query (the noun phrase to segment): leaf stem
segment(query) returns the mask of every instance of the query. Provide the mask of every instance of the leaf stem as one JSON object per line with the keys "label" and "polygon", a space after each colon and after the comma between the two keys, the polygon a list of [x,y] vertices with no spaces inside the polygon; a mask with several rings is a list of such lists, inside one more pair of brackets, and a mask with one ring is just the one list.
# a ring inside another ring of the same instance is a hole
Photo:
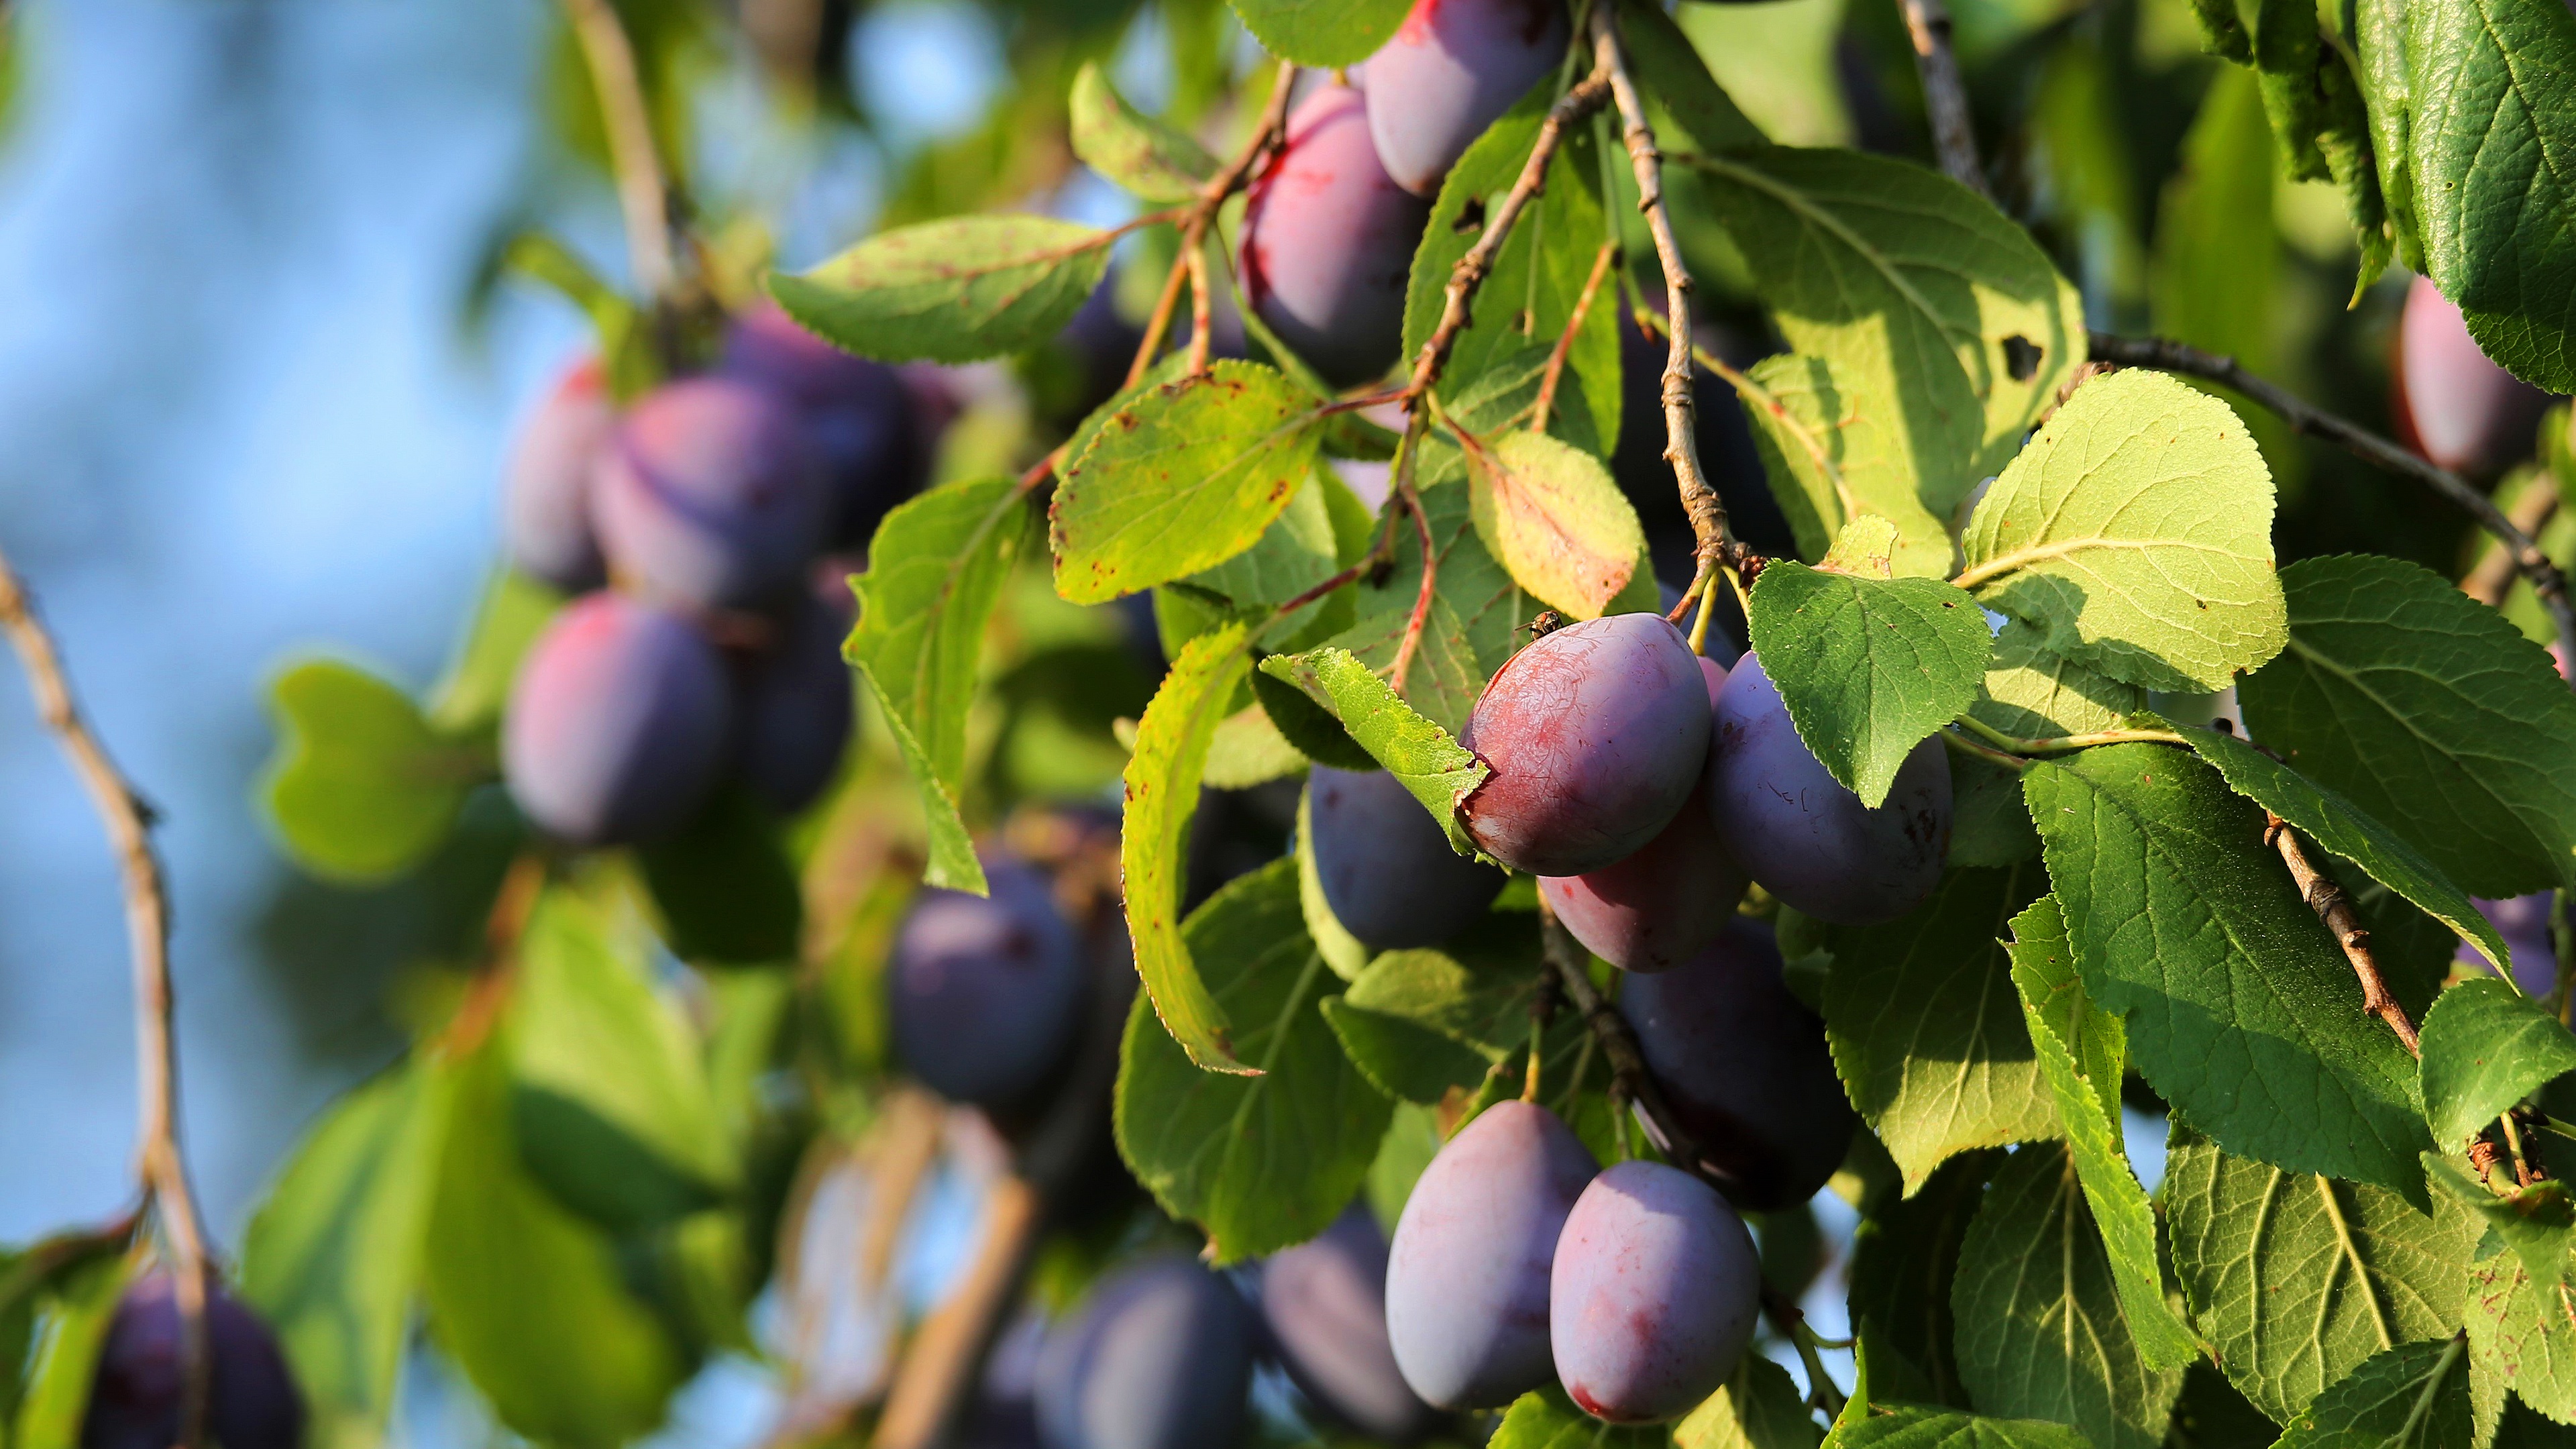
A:
{"label": "leaf stem", "polygon": [[1810,1381],[1809,1400],[1830,1419],[1838,1418],[1845,1405],[1845,1397],[1824,1368],[1818,1350],[1824,1343],[1808,1326],[1801,1310],[1766,1284],[1762,1291],[1763,1309],[1795,1347]]}
{"label": "leaf stem", "polygon": [[[1276,70],[1272,92],[1252,135],[1222,170],[1202,187],[1198,197],[1179,218],[1183,224],[1179,247],[1121,389],[1132,389],[1142,381],[1166,337],[1185,278],[1193,287],[1192,373],[1204,368],[1210,328],[1208,316],[1213,306],[1202,247],[1224,202],[1246,182],[1273,146],[1281,141],[1296,70],[1295,63],[1283,60]],[[1176,219],[1170,212],[1151,217],[1154,221]]]}
{"label": "leaf stem", "polygon": [[2077,733],[2053,737],[2029,738],[2010,735],[1964,712],[1952,722],[1994,749],[2016,756],[2027,757],[2059,753],[2117,743],[2148,742],[2187,747],[2188,741],[2176,731],[2150,728],[2126,728]]}
{"label": "leaf stem", "polygon": [[2393,996],[2370,948],[2370,933],[2360,925],[2342,888],[2310,863],[2295,833],[2280,816],[2266,811],[2265,843],[2278,851],[2305,901],[2338,940],[2363,989],[2363,1009],[2381,1017],[2413,1056],[2421,1056],[2418,1031],[2407,1012]]}
{"label": "leaf stem", "polygon": [[1943,172],[1982,197],[1991,198],[1978,157],[1969,103],[1951,44],[1952,21],[1942,0],[1899,0],[1914,51],[1934,144]]}
{"label": "leaf stem", "polygon": [[1593,266],[1566,324],[1550,353],[1535,402],[1530,431],[1541,433],[1546,432],[1573,343],[1581,329],[1606,276],[1619,255],[1619,247],[1614,239],[1602,243],[1596,254]]}
{"label": "leaf stem", "polygon": [[1960,753],[1982,759],[2018,773],[2027,772],[2033,762],[2030,758],[1990,746],[1953,727],[1938,731],[1946,746]]}

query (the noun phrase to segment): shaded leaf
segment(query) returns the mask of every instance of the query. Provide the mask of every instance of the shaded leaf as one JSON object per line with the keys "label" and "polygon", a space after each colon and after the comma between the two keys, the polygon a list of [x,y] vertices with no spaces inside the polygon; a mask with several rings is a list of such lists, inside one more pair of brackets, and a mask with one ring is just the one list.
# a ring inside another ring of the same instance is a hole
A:
{"label": "shaded leaf", "polygon": [[1621,7],[1619,22],[1625,38],[1629,59],[1640,85],[1663,104],[1701,151],[1727,151],[1767,144],[1767,140],[1717,83],[1690,39],[1655,0],[1627,0]]}
{"label": "shaded leaf", "polygon": [[[1445,485],[1427,490],[1422,499],[1436,564],[1433,597],[1403,691],[1404,700],[1425,718],[1454,736],[1463,728],[1485,684],[1526,638],[1519,632],[1539,608],[1486,550],[1473,528],[1466,488]],[[1422,574],[1421,548],[1400,532],[1395,566],[1382,581],[1363,580],[1356,592],[1358,617],[1351,629],[1330,641],[1373,669],[1390,670],[1419,597]]]}
{"label": "shaded leaf", "polygon": [[757,965],[790,962],[797,956],[803,928],[801,884],[781,838],[779,822],[765,801],[744,785],[727,784],[678,835],[643,846],[636,852],[672,952],[700,965]]}
{"label": "shaded leaf", "polygon": [[1067,325],[1100,281],[1107,267],[1113,234],[1073,222],[1035,215],[982,215],[926,222],[879,234],[801,274],[772,273],[766,282],[772,294],[797,322],[848,351],[887,362],[917,360],[962,364],[1018,351],[1048,339]]}
{"label": "shaded leaf", "polygon": [[2466,980],[2440,994],[2422,1022],[2420,1071],[2427,1118],[2437,1142],[2451,1149],[2550,1080],[2576,1068],[2576,1037],[2539,1003],[2522,994],[2508,979]]}
{"label": "shaded leaf", "polygon": [[[1312,825],[1312,786],[1300,790],[1293,846],[1298,875],[1301,916],[1308,934],[1328,966],[1344,980],[1355,980],[1367,964],[1373,951],[1355,937],[1336,919],[1324,894],[1314,854]],[[1284,691],[1290,687],[1257,671],[1256,682],[1267,682]],[[1363,768],[1374,768],[1374,762],[1362,755]]]}
{"label": "shaded leaf", "polygon": [[1907,1197],[1873,1203],[1855,1233],[1848,1302],[1851,1322],[1863,1327],[1884,1375],[1887,1355],[1899,1355],[1925,1382],[1924,1394],[1937,1402],[1964,1408],[1970,1403],[1956,1362],[1952,1288],[1963,1244],[1993,1172],[2005,1161],[2002,1151],[1987,1148],[1951,1158]]}
{"label": "shaded leaf", "polygon": [[2279,1438],[2274,1449],[2470,1449],[2471,1429],[2466,1342],[2456,1336],[2399,1345],[2367,1360],[2344,1379],[2324,1390]]}

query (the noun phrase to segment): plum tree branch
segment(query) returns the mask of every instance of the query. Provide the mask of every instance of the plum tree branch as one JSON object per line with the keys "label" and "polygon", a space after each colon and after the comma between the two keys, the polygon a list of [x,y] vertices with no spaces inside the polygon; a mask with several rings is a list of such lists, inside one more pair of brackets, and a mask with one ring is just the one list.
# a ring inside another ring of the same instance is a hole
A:
{"label": "plum tree branch", "polygon": [[673,288],[678,276],[671,236],[668,187],[661,169],[633,46],[609,0],[562,0],[598,99],[636,283],[649,297],[662,298]]}
{"label": "plum tree branch", "polygon": [[[2462,592],[2491,606],[2500,606],[2517,571],[2514,555],[2501,540],[2491,539],[2478,561],[2461,583]],[[2559,485],[2553,473],[2544,470],[2537,474],[2515,500],[2507,515],[2516,528],[2535,539],[2557,512],[2561,501]]]}
{"label": "plum tree branch", "polygon": [[138,1175],[169,1252],[181,1325],[182,1391],[180,1449],[194,1449],[203,1442],[209,1387],[209,1357],[205,1313],[207,1282],[205,1240],[178,1141],[176,1067],[168,941],[170,916],[165,878],[149,834],[157,815],[120,772],[77,705],[55,643],[6,556],[0,554],[0,620],[25,670],[40,718],[69,757],[118,857],[131,955],[135,1004],[139,1125]]}
{"label": "plum tree branch", "polygon": [[1192,371],[1205,365],[1212,302],[1203,246],[1226,199],[1243,187],[1274,145],[1281,143],[1297,67],[1284,59],[1276,69],[1272,91],[1251,136],[1229,162],[1202,187],[1183,220],[1179,247],[1122,388],[1138,386],[1160,349],[1186,278],[1193,290]]}
{"label": "plum tree branch", "polygon": [[2552,622],[2566,652],[2576,660],[2576,610],[2571,609],[2564,575],[2531,538],[2488,497],[2459,476],[2347,420],[2313,406],[2284,389],[2243,369],[2232,357],[2209,353],[2166,338],[2128,338],[2097,332],[2090,335],[2090,355],[2097,361],[2155,368],[2201,378],[2231,388],[2283,418],[2297,432],[2324,439],[2377,466],[2421,481],[2464,510],[2506,549],[2516,572],[2529,581]]}
{"label": "plum tree branch", "polygon": [[2281,817],[2266,811],[2265,843],[2277,850],[2299,888],[2303,899],[2336,937],[2362,986],[2364,1009],[2380,1017],[2413,1055],[2421,1055],[2417,1028],[2405,1010],[2393,996],[2370,948],[2370,933],[2361,926],[2343,889],[2310,862],[2296,835]]}
{"label": "plum tree branch", "polygon": [[1942,0],[1899,0],[1915,55],[1936,154],[1944,173],[1980,195],[1992,198],[1979,161],[1969,104],[1952,46],[1952,21]]}

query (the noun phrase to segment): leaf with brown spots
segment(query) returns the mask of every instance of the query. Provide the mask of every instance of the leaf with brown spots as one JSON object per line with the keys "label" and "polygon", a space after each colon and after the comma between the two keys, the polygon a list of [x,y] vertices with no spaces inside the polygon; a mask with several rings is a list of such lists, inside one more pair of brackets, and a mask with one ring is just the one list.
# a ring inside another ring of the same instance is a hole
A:
{"label": "leaf with brown spots", "polygon": [[1489,443],[1464,430],[1458,435],[1466,453],[1472,518],[1480,539],[1522,587],[1542,601],[1578,619],[1596,619],[1629,582],[1645,545],[1642,528],[1632,507],[1598,458],[1552,436],[1515,430]]}
{"label": "leaf with brown spots", "polygon": [[773,273],[768,289],[798,322],[846,350],[885,361],[970,362],[1020,351],[1052,336],[1068,324],[1105,274],[1114,233],[1058,219],[1031,215],[988,215],[954,218],[905,227],[871,238],[802,274]]}

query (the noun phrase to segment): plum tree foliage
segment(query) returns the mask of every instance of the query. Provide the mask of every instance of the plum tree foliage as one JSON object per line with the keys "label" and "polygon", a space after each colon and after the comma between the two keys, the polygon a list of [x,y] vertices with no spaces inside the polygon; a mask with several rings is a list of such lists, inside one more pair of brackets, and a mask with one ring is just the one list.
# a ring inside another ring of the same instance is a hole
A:
{"label": "plum tree foliage", "polygon": [[[772,1442],[1176,1449],[1492,1441],[1498,1448],[2536,1444],[2576,1441],[2576,1211],[2557,1166],[2575,1126],[2567,892],[2576,888],[2576,697],[2565,681],[2576,445],[2550,396],[2576,390],[2576,14],[2557,0],[2156,1],[2064,7],[1543,0],[984,2],[1014,69],[986,127],[894,166],[880,226],[791,267],[685,141],[694,84],[729,54],[819,125],[850,125],[830,63],[848,7],[574,0],[561,99],[628,199],[633,291],[535,233],[500,254],[585,307],[599,335],[525,418],[503,468],[501,559],[444,680],[420,695],[327,659],[282,673],[268,816],[294,858],[334,882],[414,881],[444,923],[404,1013],[415,1047],[317,1121],[216,1276],[203,1422],[228,1449],[384,1443],[408,1354],[431,1354],[516,1438],[575,1449],[637,1441],[713,1355],[764,1354],[786,1388]],[[184,1432],[181,1320],[131,1220],[0,1254],[0,1443],[166,1444]],[[933,1182],[982,1184],[967,1267],[927,1318],[909,1318],[896,1261]],[[1842,1270],[1819,1275],[1819,1192],[1859,1222]],[[2129,1141],[2168,1131],[2168,1170],[2141,1178]]]}

